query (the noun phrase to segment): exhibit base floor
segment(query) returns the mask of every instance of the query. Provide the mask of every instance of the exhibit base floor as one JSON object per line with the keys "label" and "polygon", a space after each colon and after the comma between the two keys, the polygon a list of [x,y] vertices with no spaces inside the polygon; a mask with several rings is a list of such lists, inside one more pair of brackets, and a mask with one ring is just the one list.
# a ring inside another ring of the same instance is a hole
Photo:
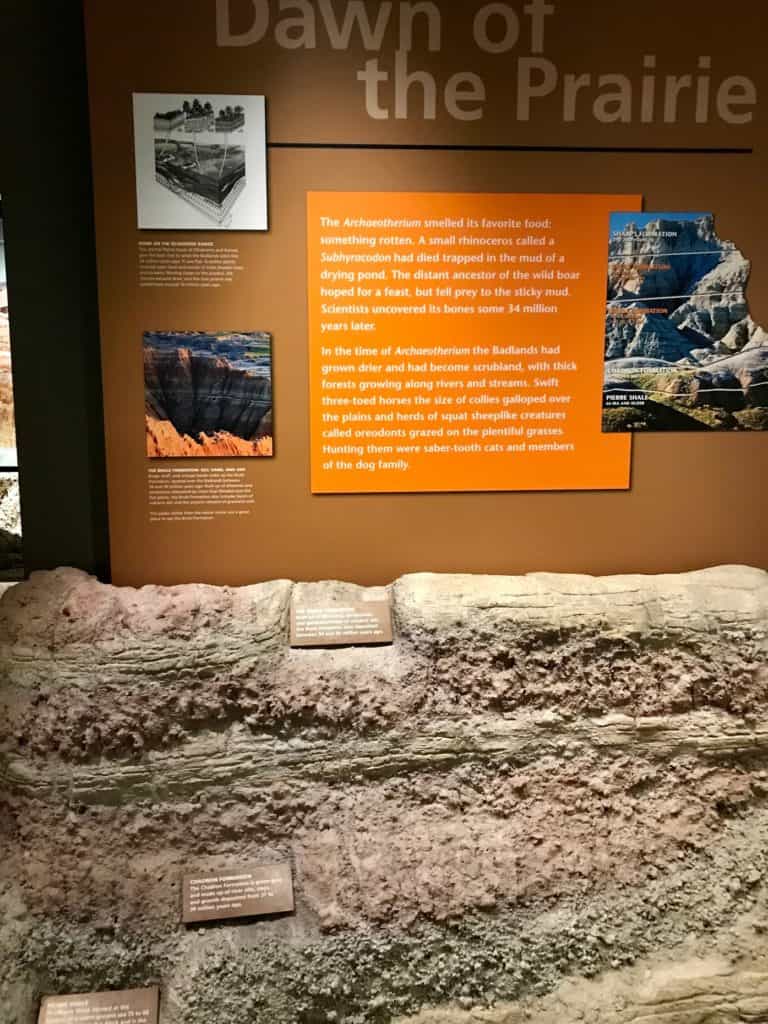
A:
{"label": "exhibit base floor", "polygon": [[[202,586],[113,588],[71,569],[39,574],[5,592],[0,603],[0,1000],[4,1024],[32,1024],[42,995],[160,986],[162,1024],[295,1024],[417,1021],[421,1024],[614,1022],[620,1024],[768,1021],[768,572],[744,567],[721,567],[682,575],[605,577],[535,574],[519,577],[412,575],[391,585],[394,644],[300,649],[289,647],[290,602],[330,607],[363,601],[371,594],[349,584],[272,582],[236,589]],[[181,924],[183,876],[220,874],[251,865],[291,865],[296,911],[192,925]]]}

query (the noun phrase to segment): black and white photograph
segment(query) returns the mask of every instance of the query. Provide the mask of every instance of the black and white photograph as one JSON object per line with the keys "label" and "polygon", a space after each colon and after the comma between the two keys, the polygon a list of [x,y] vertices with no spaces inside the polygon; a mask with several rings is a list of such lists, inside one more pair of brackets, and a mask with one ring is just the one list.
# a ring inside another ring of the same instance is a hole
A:
{"label": "black and white photograph", "polygon": [[133,97],[138,219],[139,229],[173,229],[266,230],[268,226],[266,163],[265,101],[263,96],[209,95],[191,92],[187,94],[136,93]]}

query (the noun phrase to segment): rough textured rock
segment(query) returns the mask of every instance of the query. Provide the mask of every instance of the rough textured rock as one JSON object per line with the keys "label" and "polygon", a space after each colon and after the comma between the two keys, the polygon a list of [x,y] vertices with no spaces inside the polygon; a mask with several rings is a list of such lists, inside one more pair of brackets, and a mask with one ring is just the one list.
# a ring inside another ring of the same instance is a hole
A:
{"label": "rough textured rock", "polygon": [[[392,584],[396,639],[392,647],[291,651],[286,644],[291,593],[334,600],[361,596],[353,585],[275,582],[237,589],[202,586],[111,588],[71,570],[36,575],[0,600],[0,992],[8,1024],[30,1024],[40,993],[161,983],[166,1024],[293,1024],[386,1022],[414,1016],[421,1022],[615,1021],[622,1024],[690,1024],[768,1020],[764,932],[768,921],[768,572],[728,566],[679,576],[602,578],[533,574],[525,577],[411,576]],[[181,872],[285,857],[295,865],[296,916],[189,930],[178,924]],[[642,997],[642,972],[650,972],[657,995]],[[664,976],[659,963],[672,957],[674,972]]]}
{"label": "rough textured rock", "polygon": [[[649,960],[622,971],[609,971],[596,980],[568,980],[547,997],[487,1008],[478,1006],[466,1011],[456,1007],[443,1007],[400,1020],[397,1024],[521,1024],[533,1020],[540,1024],[574,1024],[585,1021],[601,1024],[727,1024],[731,1022],[768,1022],[768,965],[765,954],[754,950],[755,935],[762,933],[762,925],[753,921],[719,942],[729,953],[691,956],[698,943],[690,942],[674,951],[674,960]],[[711,949],[717,941],[698,944]]]}
{"label": "rough textured rock", "polygon": [[272,454],[272,394],[270,340],[265,334],[242,335],[234,334],[200,335],[193,333],[173,334],[153,333],[144,336],[144,406],[146,429],[146,454],[151,458],[197,456],[268,456]]}
{"label": "rough textured rock", "polygon": [[0,529],[21,537],[21,522],[18,474],[6,474],[0,473]]}
{"label": "rough textured rock", "polygon": [[660,360],[671,363],[687,357],[690,353],[702,341],[698,336],[687,335],[679,330],[664,316],[653,314],[648,314],[641,317],[636,321],[634,335],[625,348],[623,355],[628,358],[639,358]]}
{"label": "rough textured rock", "polygon": [[[768,334],[751,319],[746,291],[752,265],[731,242],[718,239],[711,216],[701,216],[692,221],[658,219],[611,240],[605,344],[607,389],[641,391],[648,396],[644,406],[611,407],[604,413],[604,429],[609,431],[697,429],[697,424],[717,430],[762,430],[768,425],[766,390],[768,386]],[[673,415],[666,412],[664,406],[675,409]]]}
{"label": "rough textured rock", "polygon": [[703,217],[692,221],[682,221],[660,218],[649,223],[644,230],[639,228],[634,236],[613,238],[609,245],[609,252],[613,259],[609,268],[608,283],[612,292],[635,295],[642,298],[663,295],[690,295],[701,280],[719,265],[723,252],[730,244],[721,242],[716,233],[713,218]]}
{"label": "rough textured rock", "polygon": [[627,356],[658,358],[671,362],[684,358],[698,345],[709,349],[709,358],[717,354],[717,343],[728,337],[732,347],[736,338],[743,339],[750,323],[746,291],[751,265],[731,242],[718,239],[712,218],[706,215],[693,221],[658,219],[637,230],[635,236],[611,240],[609,247],[611,259],[608,277],[608,299],[640,311],[654,307],[666,308],[666,316],[652,315],[637,318],[632,327],[627,321],[608,319],[606,349],[608,360]]}
{"label": "rough textured rock", "polygon": [[148,412],[165,414],[161,418],[170,419],[182,435],[226,431],[246,439],[254,439],[265,433],[260,428],[261,421],[271,409],[272,395],[270,378],[262,376],[256,376],[230,364],[227,359],[187,348],[161,349],[144,346],[144,372]]}
{"label": "rough textured rock", "polygon": [[273,452],[273,442],[271,437],[267,436],[254,441],[245,440],[225,431],[218,431],[211,436],[201,432],[196,440],[187,434],[181,435],[170,420],[161,420],[151,416],[145,416],[147,455],[151,458],[257,456],[271,456]]}

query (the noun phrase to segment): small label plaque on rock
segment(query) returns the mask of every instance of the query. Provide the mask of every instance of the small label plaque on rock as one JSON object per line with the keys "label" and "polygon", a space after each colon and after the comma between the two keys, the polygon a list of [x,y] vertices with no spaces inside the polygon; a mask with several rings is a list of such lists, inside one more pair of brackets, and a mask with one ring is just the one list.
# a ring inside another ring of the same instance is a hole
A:
{"label": "small label plaque on rock", "polygon": [[159,1012],[159,988],[152,987],[143,989],[73,995],[47,996],[42,1001],[37,1024],[158,1024]]}
{"label": "small label plaque on rock", "polygon": [[182,921],[187,924],[292,912],[294,907],[293,879],[290,865],[285,863],[265,866],[253,866],[241,869],[226,870],[210,875],[188,875],[183,878],[182,907]]}
{"label": "small label plaque on rock", "polygon": [[292,647],[326,647],[391,644],[393,640],[391,605],[388,597],[334,603],[320,604],[298,601],[294,601],[291,606],[291,626],[290,643]]}

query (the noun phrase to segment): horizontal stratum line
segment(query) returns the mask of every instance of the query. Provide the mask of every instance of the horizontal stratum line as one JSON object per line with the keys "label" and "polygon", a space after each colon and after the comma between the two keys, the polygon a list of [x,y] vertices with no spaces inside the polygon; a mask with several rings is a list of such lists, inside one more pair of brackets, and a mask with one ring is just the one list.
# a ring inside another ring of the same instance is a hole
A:
{"label": "horizontal stratum line", "polygon": [[765,756],[768,751],[768,719],[748,721],[721,711],[709,710],[639,718],[615,712],[596,718],[581,719],[554,727],[547,712],[538,712],[503,721],[490,714],[432,721],[428,727],[396,729],[365,739],[344,737],[303,742],[299,747],[289,739],[232,737],[222,746],[221,737],[202,734],[178,749],[149,753],[142,762],[104,761],[97,763],[44,765],[14,754],[0,757],[0,785],[13,792],[60,800],[74,798],[86,804],[117,804],[133,799],[171,799],[212,788],[241,784],[260,788],[289,777],[294,782],[345,779],[355,775],[371,783],[405,773],[437,771],[463,763],[504,764],[511,758],[523,766],[562,756],[562,745],[577,743],[583,750],[608,760],[636,755],[665,762],[682,754],[711,761],[746,754]]}
{"label": "horizontal stratum line", "polygon": [[609,255],[609,262],[615,262],[639,257],[646,258],[656,258],[661,257],[701,255],[722,257],[738,252],[734,248],[721,251],[715,250],[694,250],[683,252],[672,251],[666,252],[645,252],[639,251],[635,253],[625,253],[614,256]]}

